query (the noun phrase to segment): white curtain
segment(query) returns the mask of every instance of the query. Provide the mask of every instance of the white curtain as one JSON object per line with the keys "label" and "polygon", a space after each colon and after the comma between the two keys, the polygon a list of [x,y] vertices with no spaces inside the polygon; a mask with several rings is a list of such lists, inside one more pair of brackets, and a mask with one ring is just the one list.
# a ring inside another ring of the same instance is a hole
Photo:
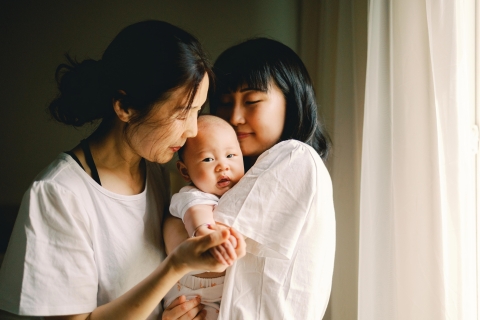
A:
{"label": "white curtain", "polygon": [[360,201],[358,320],[408,320],[477,319],[476,236],[475,193],[475,55],[475,0],[370,0],[368,20],[368,51],[363,134]]}
{"label": "white curtain", "polygon": [[330,302],[324,320],[357,320],[358,266],[358,233],[360,186],[360,172],[366,61],[367,35],[367,16],[368,0],[301,0],[300,5],[300,35],[298,52],[305,63],[314,83],[321,116],[333,141],[333,151],[328,160],[327,165],[332,178],[337,227],[337,240],[334,273]]}

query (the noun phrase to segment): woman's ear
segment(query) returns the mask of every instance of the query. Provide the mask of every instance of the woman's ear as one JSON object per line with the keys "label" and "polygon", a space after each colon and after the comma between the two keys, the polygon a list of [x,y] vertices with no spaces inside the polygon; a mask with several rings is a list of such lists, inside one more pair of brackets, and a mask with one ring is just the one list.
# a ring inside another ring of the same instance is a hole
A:
{"label": "woman's ear", "polygon": [[188,173],[188,170],[186,166],[183,161],[178,160],[176,163],[177,168],[180,174],[184,179],[185,181],[190,182],[191,182],[191,179]]}
{"label": "woman's ear", "polygon": [[[122,104],[122,100],[120,99],[114,99],[113,102],[113,107],[115,112],[117,116],[121,121],[126,122],[128,123],[133,116],[134,112],[134,110],[130,108],[125,108]],[[126,95],[125,91],[121,90],[119,90],[119,94],[122,96],[126,96]]]}

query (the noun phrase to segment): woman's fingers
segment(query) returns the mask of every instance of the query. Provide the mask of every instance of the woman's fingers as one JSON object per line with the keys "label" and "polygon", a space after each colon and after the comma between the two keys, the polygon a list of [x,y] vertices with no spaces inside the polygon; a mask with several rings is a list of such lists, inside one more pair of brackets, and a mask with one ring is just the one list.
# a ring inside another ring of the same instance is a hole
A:
{"label": "woman's fingers", "polygon": [[217,261],[223,264],[228,265],[228,264],[225,257],[221,254],[217,245],[217,247],[212,248],[211,247],[210,252]]}
{"label": "woman's fingers", "polygon": [[[176,248],[169,256],[172,260],[177,270],[182,270],[187,272],[193,270],[208,270],[214,272],[221,272],[225,270],[225,267],[231,265],[233,261],[244,256],[246,251],[246,245],[243,236],[233,229],[224,229],[220,230],[214,227],[213,232],[207,235],[188,239]],[[229,241],[230,234],[236,239],[237,245],[235,249]],[[209,250],[217,246],[218,252],[214,250]],[[222,262],[222,256],[225,262]]]}
{"label": "woman's fingers", "polygon": [[[222,228],[222,232],[226,232],[228,230],[229,235],[225,240],[225,234],[222,234],[221,240],[223,240],[222,244],[211,249],[210,248],[210,252],[214,257],[218,261],[225,264],[230,265],[238,258],[242,257],[245,253],[245,247],[246,247],[244,239],[242,235],[232,228],[228,229]],[[212,226],[214,230],[218,230],[217,226]],[[216,239],[211,241],[218,240]]]}
{"label": "woman's fingers", "polygon": [[186,320],[201,319],[205,319],[206,312],[202,313],[204,310],[204,305],[201,304],[189,310],[184,314],[177,319],[180,320]]}
{"label": "woman's fingers", "polygon": [[168,310],[173,309],[175,307],[185,302],[186,301],[186,297],[183,295],[182,295],[178,297],[165,309]]}
{"label": "woman's fingers", "polygon": [[197,315],[204,309],[204,305],[200,304],[201,300],[200,297],[195,298],[187,301],[185,296],[180,296],[171,303],[164,311],[162,315],[162,320],[189,320],[196,319]]}
{"label": "woman's fingers", "polygon": [[229,230],[217,230],[205,236],[200,237],[199,243],[197,248],[202,251],[206,251],[211,248],[219,245],[226,241],[230,234]]}
{"label": "woman's fingers", "polygon": [[206,318],[207,311],[205,309],[203,310],[197,314],[197,316],[192,320],[205,320]]}

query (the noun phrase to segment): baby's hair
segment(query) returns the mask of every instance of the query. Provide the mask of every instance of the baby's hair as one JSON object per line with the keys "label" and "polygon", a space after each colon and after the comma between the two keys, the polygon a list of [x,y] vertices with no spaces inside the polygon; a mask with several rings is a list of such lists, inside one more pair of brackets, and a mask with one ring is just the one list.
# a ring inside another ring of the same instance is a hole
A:
{"label": "baby's hair", "polygon": [[266,38],[254,38],[241,43],[226,50],[219,56],[214,65],[214,71],[217,78],[215,91],[210,98],[210,109],[212,113],[216,114],[220,101],[220,95],[237,91],[243,85],[262,91],[268,91],[272,82],[277,85],[284,95],[286,100],[286,115],[281,140],[294,139],[307,143],[315,149],[325,161],[330,149],[330,140],[323,126],[317,118],[317,104],[312,83],[306,68],[300,58],[292,49],[278,41]]}
{"label": "baby's hair", "polygon": [[[198,117],[197,123],[198,129],[199,130],[208,130],[208,127],[212,125],[225,125],[229,127],[231,127],[229,123],[223,119],[214,115],[202,114]],[[186,142],[177,152],[178,158],[180,161],[184,162],[184,155],[183,157],[187,144]]]}

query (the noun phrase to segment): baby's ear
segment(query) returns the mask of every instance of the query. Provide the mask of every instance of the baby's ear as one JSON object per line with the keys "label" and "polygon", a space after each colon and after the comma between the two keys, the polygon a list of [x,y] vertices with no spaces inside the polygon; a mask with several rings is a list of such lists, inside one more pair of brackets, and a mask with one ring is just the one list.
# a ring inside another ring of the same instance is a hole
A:
{"label": "baby's ear", "polygon": [[184,179],[185,181],[190,182],[191,182],[190,176],[189,176],[187,167],[186,166],[183,162],[179,160],[176,163],[177,168],[180,174]]}

